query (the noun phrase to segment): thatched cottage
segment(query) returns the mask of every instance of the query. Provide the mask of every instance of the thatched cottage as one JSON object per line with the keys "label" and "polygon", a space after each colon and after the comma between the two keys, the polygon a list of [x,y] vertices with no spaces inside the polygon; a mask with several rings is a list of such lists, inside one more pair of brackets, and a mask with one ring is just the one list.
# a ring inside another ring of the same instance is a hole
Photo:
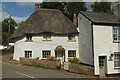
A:
{"label": "thatched cottage", "polygon": [[79,58],[78,43],[78,33],[77,28],[74,24],[74,23],[69,20],[60,10],[50,9],[43,9],[39,8],[39,6],[36,2],[35,7],[35,12],[20,26],[14,34],[13,37],[15,41],[15,44],[14,55],[13,59],[19,60],[21,56],[22,57],[29,58],[34,58],[45,59],[49,56],[54,56],[60,59],[62,64],[63,64],[64,61],[68,61],[68,58],[76,57]]}

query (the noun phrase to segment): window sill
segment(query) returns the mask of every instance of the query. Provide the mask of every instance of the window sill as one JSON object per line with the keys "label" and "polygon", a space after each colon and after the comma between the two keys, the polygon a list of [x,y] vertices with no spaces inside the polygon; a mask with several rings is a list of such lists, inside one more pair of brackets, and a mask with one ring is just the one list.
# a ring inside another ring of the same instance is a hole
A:
{"label": "window sill", "polygon": [[25,42],[33,42],[33,40],[25,40]]}
{"label": "window sill", "polygon": [[115,67],[115,69],[120,69],[120,67]]}
{"label": "window sill", "polygon": [[66,40],[69,42],[76,42],[76,40]]}
{"label": "window sill", "polygon": [[24,58],[27,59],[33,59],[31,58]]}
{"label": "window sill", "polygon": [[46,60],[48,58],[41,58],[41,60]]}
{"label": "window sill", "polygon": [[44,41],[53,41],[51,40],[41,40]]}

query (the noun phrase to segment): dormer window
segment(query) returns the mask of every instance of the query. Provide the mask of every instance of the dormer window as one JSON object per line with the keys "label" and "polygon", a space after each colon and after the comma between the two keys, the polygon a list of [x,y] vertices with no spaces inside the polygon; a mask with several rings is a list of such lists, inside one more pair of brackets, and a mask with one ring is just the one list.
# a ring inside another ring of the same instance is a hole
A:
{"label": "dormer window", "polygon": [[51,38],[51,33],[43,33],[43,41],[52,41]]}
{"label": "dormer window", "polygon": [[27,40],[32,40],[32,36],[30,35],[28,35],[27,38]]}
{"label": "dormer window", "polygon": [[26,37],[26,41],[32,41],[32,35],[27,35]]}
{"label": "dormer window", "polygon": [[76,40],[75,39],[75,35],[71,34],[72,35],[68,35],[68,41],[70,41],[75,42]]}

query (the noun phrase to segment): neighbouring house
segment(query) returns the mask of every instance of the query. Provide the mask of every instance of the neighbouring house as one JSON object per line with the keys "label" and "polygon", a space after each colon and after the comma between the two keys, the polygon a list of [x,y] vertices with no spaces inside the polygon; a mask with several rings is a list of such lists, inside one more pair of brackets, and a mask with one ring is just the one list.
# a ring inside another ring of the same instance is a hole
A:
{"label": "neighbouring house", "polygon": [[[15,33],[14,32],[13,39],[15,40],[14,49],[14,55],[13,59],[18,60],[21,58],[19,57],[32,58],[47,59],[48,56],[54,56],[60,59],[62,64],[64,63],[62,62],[68,61],[68,58],[76,57],[79,58],[78,43],[78,33],[77,28],[74,24],[74,23],[69,20],[60,10],[52,9],[45,9],[39,8],[39,4],[36,3],[35,6],[35,12],[19,27]],[[77,19],[76,17],[74,18]],[[75,21],[77,20],[73,20]]]}
{"label": "neighbouring house", "polygon": [[79,46],[80,46],[79,50],[80,56],[79,56],[81,61],[86,64],[93,65],[94,65],[94,74],[98,76],[107,76],[120,75],[120,19],[114,15],[110,13],[98,12],[93,12],[87,11],[89,12],[80,12],[78,16],[78,27],[80,31],[79,34]]}
{"label": "neighbouring house", "polygon": [[120,0],[119,2],[115,2],[113,6],[112,7],[112,11],[114,15],[120,18]]}

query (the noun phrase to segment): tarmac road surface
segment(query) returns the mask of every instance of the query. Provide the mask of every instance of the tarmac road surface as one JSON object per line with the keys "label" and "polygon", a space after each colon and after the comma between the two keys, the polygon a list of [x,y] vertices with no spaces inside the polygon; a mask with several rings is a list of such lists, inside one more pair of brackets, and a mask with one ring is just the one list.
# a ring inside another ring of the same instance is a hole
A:
{"label": "tarmac road surface", "polygon": [[94,78],[91,76],[84,75],[73,73],[71,73],[66,71],[62,71],[47,69],[40,68],[25,66],[12,64],[6,63],[8,62],[3,62],[2,65],[2,77],[5,78]]}

